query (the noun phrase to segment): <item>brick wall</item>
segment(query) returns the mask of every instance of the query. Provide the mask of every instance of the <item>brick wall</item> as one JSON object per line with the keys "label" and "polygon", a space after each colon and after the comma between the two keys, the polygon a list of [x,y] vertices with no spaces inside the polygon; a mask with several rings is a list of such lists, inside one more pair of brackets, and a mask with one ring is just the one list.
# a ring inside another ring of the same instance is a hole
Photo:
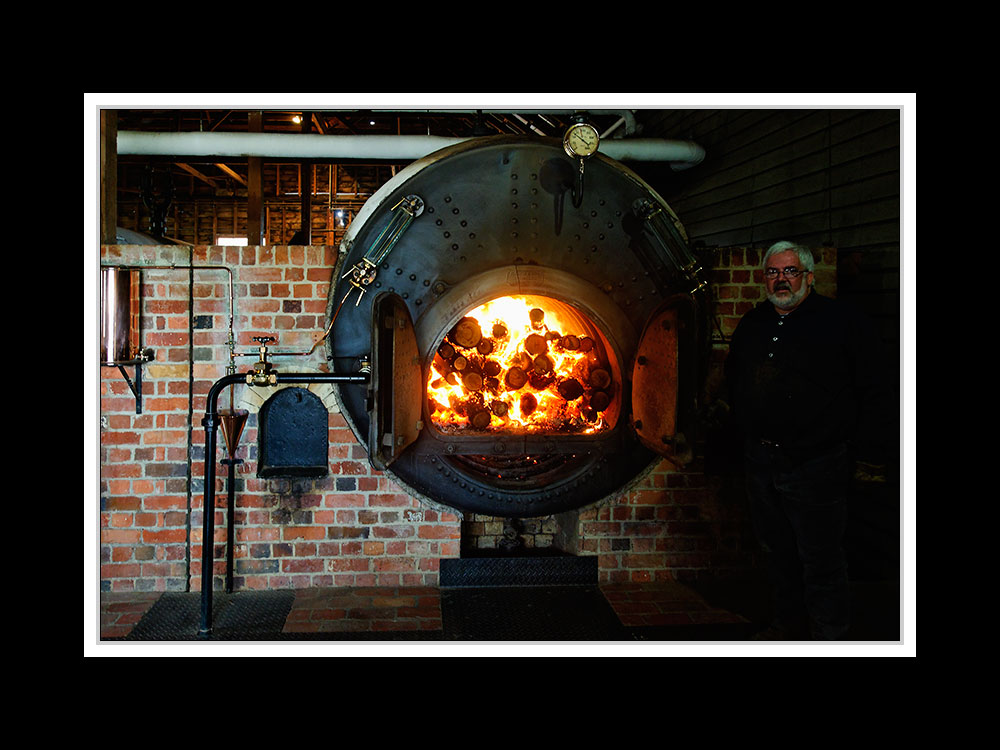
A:
{"label": "brick wall", "polygon": [[[147,266],[143,271],[142,345],[154,349],[156,358],[143,367],[142,414],[136,414],[136,401],[117,368],[100,368],[100,464],[101,590],[200,590],[204,443],[203,418],[209,387],[225,373],[229,358],[229,280],[226,271],[187,271],[186,266],[223,266],[233,271],[235,350],[255,352],[254,336],[277,336],[273,351],[307,351],[322,334],[335,250],[328,247],[104,246],[101,251],[101,264]],[[368,464],[366,452],[329,399],[329,476],[312,479],[262,479],[256,477],[257,408],[263,398],[242,385],[234,389],[234,406],[251,411],[237,454],[235,587],[255,589],[385,585],[437,585],[440,559],[460,555],[463,520],[456,514],[422,504]],[[598,555],[602,582],[682,579],[742,569],[751,557],[740,491],[734,477],[712,475],[700,458],[683,472],[664,461],[621,496],[561,518],[532,521],[546,544],[568,524],[577,554]],[[710,273],[720,329],[727,337],[744,311],[761,299],[758,250],[724,249],[704,253],[701,260]],[[224,574],[228,468],[217,464],[214,572],[219,582]],[[276,367],[293,371],[327,370],[321,348],[310,357],[274,357]],[[825,294],[834,294],[835,252],[825,249],[816,285]],[[726,347],[720,340],[714,348],[715,365],[706,389],[711,400]],[[241,372],[253,362],[252,356],[236,359]],[[488,524],[491,518],[468,518],[465,525]],[[226,457],[220,433],[219,459]],[[227,391],[218,406],[229,407]]]}

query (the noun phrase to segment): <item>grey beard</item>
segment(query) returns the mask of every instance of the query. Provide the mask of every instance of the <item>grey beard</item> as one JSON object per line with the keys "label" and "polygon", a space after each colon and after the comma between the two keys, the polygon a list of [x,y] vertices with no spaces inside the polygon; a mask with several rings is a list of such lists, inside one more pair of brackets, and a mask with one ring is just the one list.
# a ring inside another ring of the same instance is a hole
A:
{"label": "grey beard", "polygon": [[804,284],[799,290],[788,297],[779,297],[773,293],[767,295],[767,299],[776,307],[780,309],[789,309],[794,307],[799,304],[809,291],[809,287]]}

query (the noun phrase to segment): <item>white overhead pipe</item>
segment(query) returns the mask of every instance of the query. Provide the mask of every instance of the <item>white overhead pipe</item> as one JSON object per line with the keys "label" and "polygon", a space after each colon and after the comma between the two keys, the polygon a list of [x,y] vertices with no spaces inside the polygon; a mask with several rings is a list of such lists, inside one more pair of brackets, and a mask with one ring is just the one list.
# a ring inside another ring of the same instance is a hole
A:
{"label": "white overhead pipe", "polygon": [[332,135],[312,134],[216,132],[184,132],[156,133],[136,131],[119,131],[117,145],[119,154],[173,156],[261,157],[299,159],[324,158],[339,158],[417,159],[439,149],[460,143],[470,139],[421,135]]}
{"label": "white overhead pipe", "polygon": [[[118,153],[127,155],[176,156],[254,157],[299,159],[360,159],[417,160],[441,149],[474,139],[470,138],[421,135],[338,135],[271,133],[207,132],[182,132],[160,133],[137,131],[119,131],[117,141]],[[611,139],[600,142],[600,152],[619,161],[662,161],[674,163],[674,169],[687,169],[704,160],[705,150],[694,142],[651,138]]]}
{"label": "white overhead pipe", "polygon": [[692,141],[649,138],[623,138],[600,141],[599,151],[618,161],[660,161],[671,162],[673,170],[681,170],[696,166],[704,160],[706,152],[703,147]]}

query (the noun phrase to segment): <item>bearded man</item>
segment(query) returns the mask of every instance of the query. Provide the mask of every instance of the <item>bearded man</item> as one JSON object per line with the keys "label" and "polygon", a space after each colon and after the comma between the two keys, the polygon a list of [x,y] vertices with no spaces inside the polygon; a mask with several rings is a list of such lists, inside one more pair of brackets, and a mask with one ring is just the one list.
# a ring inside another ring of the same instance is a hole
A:
{"label": "bearded man", "polygon": [[744,436],[747,489],[754,529],[767,558],[774,592],[774,620],[755,640],[834,640],[846,638],[850,627],[850,597],[846,555],[843,542],[847,521],[847,497],[856,458],[885,463],[891,385],[887,381],[882,344],[865,318],[850,305],[821,295],[814,288],[814,258],[809,248],[789,242],[778,242],[765,253],[763,276],[766,300],[745,314],[733,335],[725,366],[732,412]]}

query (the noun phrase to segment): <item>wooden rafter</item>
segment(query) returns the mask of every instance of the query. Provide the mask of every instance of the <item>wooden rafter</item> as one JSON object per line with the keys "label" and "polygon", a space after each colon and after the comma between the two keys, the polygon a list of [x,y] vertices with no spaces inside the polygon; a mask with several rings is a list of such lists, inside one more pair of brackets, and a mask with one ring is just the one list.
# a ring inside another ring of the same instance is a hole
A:
{"label": "wooden rafter", "polygon": [[247,186],[247,182],[242,177],[226,164],[220,163],[216,163],[215,166],[219,169],[227,174],[239,183],[245,187]]}
{"label": "wooden rafter", "polygon": [[[226,120],[234,111],[230,110],[225,112],[216,123],[212,124],[209,130],[213,132],[226,121]],[[209,122],[211,122],[211,117],[209,113]]]}
{"label": "wooden rafter", "polygon": [[215,189],[216,185],[214,181],[196,169],[185,163],[176,163],[177,166]]}

